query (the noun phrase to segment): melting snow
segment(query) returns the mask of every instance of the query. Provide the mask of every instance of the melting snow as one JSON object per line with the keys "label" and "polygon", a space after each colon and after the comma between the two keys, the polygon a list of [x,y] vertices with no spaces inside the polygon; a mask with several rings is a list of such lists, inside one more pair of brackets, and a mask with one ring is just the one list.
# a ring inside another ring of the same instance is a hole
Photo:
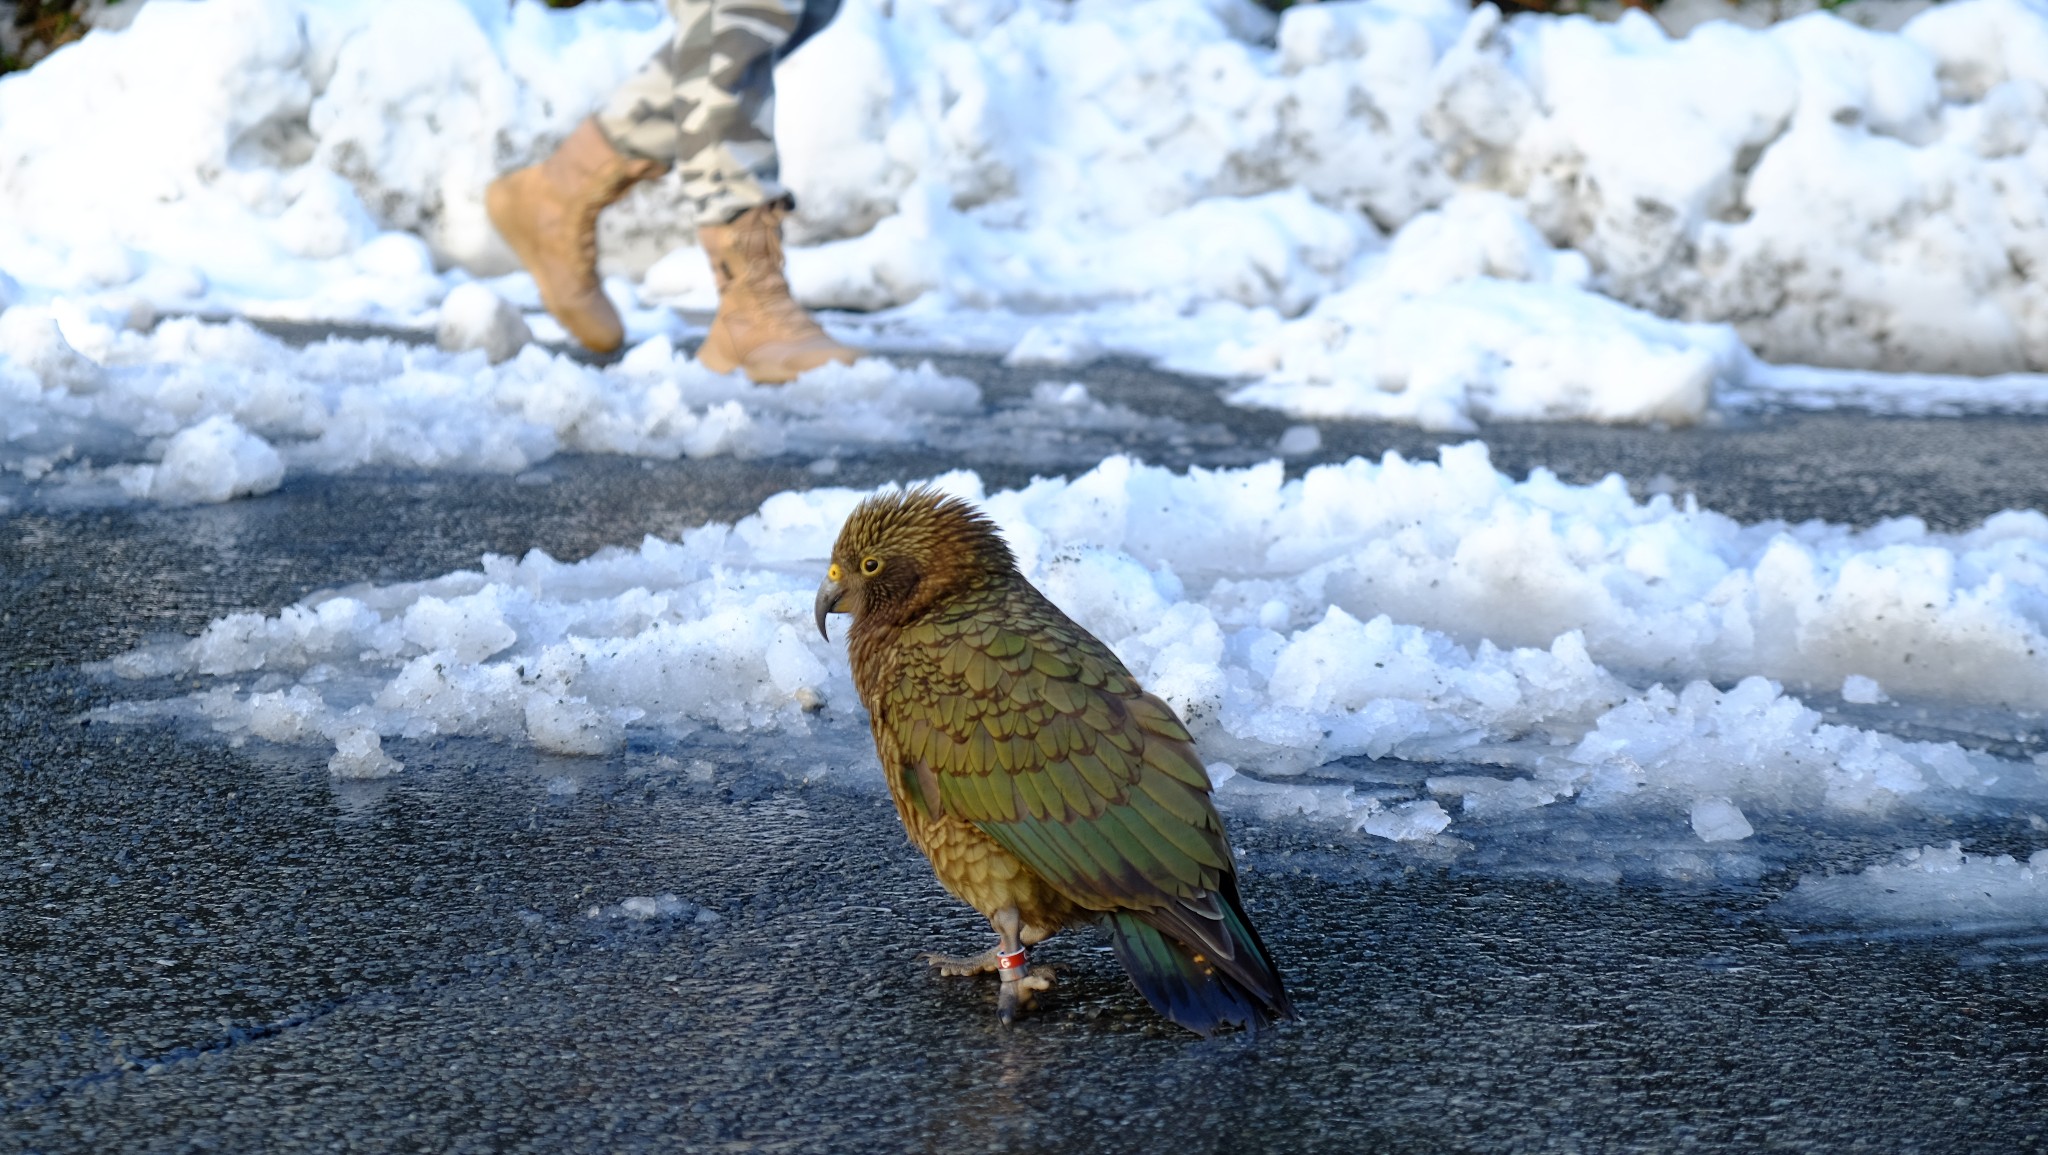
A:
{"label": "melting snow", "polygon": [[490,364],[491,325],[506,320],[484,301],[453,343],[475,350],[451,353],[384,340],[331,340],[298,350],[240,323],[167,320],[145,335],[63,309],[19,307],[0,315],[0,468],[80,486],[116,485],[128,495],[175,502],[218,501],[277,488],[287,471],[333,472],[369,466],[515,472],[564,451],[667,457],[816,452],[927,439],[934,419],[981,413],[979,387],[925,368],[899,369],[875,359],[813,372],[790,386],[767,388],[705,370],[662,337],[651,338],[609,368],[594,368],[530,344],[501,364]]}
{"label": "melting snow", "polygon": [[1953,842],[1944,847],[1927,846],[1902,852],[1894,862],[1874,864],[1855,874],[1805,877],[1779,905],[1788,916],[1826,922],[1850,922],[1876,926],[1972,929],[2009,924],[2048,926],[2048,849],[2036,851],[2024,862],[2009,855],[1970,854]]}
{"label": "melting snow", "polygon": [[[1591,487],[1501,476],[1475,444],[1443,450],[1440,462],[1350,460],[1287,481],[1280,466],[1176,473],[1114,457],[1085,475],[986,495],[973,473],[946,474],[938,484],[986,503],[1033,582],[1106,642],[1191,724],[1227,806],[1252,814],[1304,814],[1389,839],[1430,844],[1483,824],[1551,811],[1596,815],[1645,831],[1691,827],[1691,847],[1749,845],[1759,812],[1795,821],[1862,820],[2048,797],[2042,766],[1827,721],[1787,689],[1827,694],[1880,667],[1890,690],[1920,706],[2037,711],[2048,698],[2048,518],[2007,513],[1966,534],[1936,534],[1909,520],[1858,531],[1815,523],[1746,525],[1659,496],[1637,503],[1617,477]],[[229,736],[336,744],[336,774],[395,772],[377,740],[473,735],[564,754],[605,755],[636,729],[679,739],[705,730],[803,735],[876,786],[842,642],[817,639],[810,600],[830,544],[861,492],[828,488],[775,495],[753,516],[565,564],[538,553],[427,581],[329,591],[273,614],[230,614],[189,642],[138,649],[103,666],[120,679],[202,678],[198,694],[104,710],[105,719],[195,714]],[[1755,858],[1666,847],[1662,869],[1755,876]],[[1389,758],[1434,775],[1375,780],[1364,768]]]}

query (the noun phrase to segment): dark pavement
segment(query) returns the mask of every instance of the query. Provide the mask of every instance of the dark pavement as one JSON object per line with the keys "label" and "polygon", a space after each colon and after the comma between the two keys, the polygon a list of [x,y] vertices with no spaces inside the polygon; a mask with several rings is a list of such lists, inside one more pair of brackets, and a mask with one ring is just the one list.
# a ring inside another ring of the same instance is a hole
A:
{"label": "dark pavement", "polygon": [[[380,783],[333,782],[321,751],[229,746],[176,728],[81,726],[82,711],[135,692],[79,671],[150,636],[189,634],[234,609],[275,610],[322,586],[427,577],[533,547],[566,559],[690,524],[742,516],[773,491],[818,484],[803,460],[664,462],[564,457],[519,478],[443,474],[298,477],[265,498],[189,510],[55,508],[29,492],[0,521],[0,1147],[50,1152],[383,1150],[1030,1151],[2048,1151],[2048,941],[1798,934],[1765,911],[1805,871],[1852,867],[1917,840],[2024,854],[2041,840],[2018,815],[1991,813],[1813,834],[1751,886],[1559,883],[1493,868],[1483,824],[1466,857],[1287,824],[1237,825],[1248,899],[1295,992],[1304,1020],[1258,1036],[1199,1041],[1151,1016],[1097,940],[1057,939],[1040,956],[1063,969],[1048,1009],[1006,1033],[995,1024],[993,983],[932,978],[914,959],[921,949],[978,950],[984,930],[934,884],[879,794],[794,782],[779,767],[820,757],[787,738],[638,739],[607,760],[567,760],[484,742],[391,743],[407,771]],[[1774,415],[1674,433],[1552,425],[1488,429],[1495,463],[1515,475],[1540,464],[1576,482],[1620,470],[1736,516],[1868,521],[1905,514],[1960,528],[2004,507],[2048,507],[2048,421]],[[1087,379],[1097,398],[1175,420],[1129,435],[1137,454],[1172,465],[1261,460],[1290,420],[1222,408],[1205,386],[1121,365],[1046,375],[951,358],[1005,405],[1046,377]],[[994,486],[1088,466],[1107,449],[1085,433],[967,459],[927,449],[845,457],[831,483],[860,486],[971,465]],[[1397,427],[1322,423],[1321,460],[1458,441]],[[627,917],[621,899],[671,894],[666,914]]]}

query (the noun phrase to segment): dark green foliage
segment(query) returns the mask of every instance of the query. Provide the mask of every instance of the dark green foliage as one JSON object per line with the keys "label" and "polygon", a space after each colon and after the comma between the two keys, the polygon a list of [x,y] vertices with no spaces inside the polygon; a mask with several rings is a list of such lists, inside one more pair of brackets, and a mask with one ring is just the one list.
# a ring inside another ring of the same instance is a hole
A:
{"label": "dark green foliage", "polygon": [[[15,6],[9,34],[0,38],[0,73],[26,68],[61,46],[81,38],[91,27],[87,4],[79,0],[20,0]],[[122,0],[108,0],[109,6]]]}

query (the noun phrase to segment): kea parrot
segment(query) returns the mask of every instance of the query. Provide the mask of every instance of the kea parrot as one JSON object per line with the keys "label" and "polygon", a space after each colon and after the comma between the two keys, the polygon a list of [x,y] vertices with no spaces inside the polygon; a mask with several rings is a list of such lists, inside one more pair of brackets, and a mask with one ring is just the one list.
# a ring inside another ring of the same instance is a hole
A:
{"label": "kea parrot", "polygon": [[847,637],[853,675],[901,823],[942,884],[989,920],[999,944],[978,957],[924,956],[945,975],[999,974],[998,1018],[1007,1026],[1052,982],[1049,968],[1029,967],[1026,948],[1071,925],[1099,922],[1136,987],[1160,1014],[1205,1037],[1226,1023],[1256,1028],[1293,1015],[1277,967],[1240,901],[1231,847],[1210,797],[1211,784],[1184,725],[1164,702],[1143,690],[1110,649],[1062,612],[1024,578],[994,524],[968,502],[920,488],[868,497],[842,527],[815,602],[816,624],[829,641],[827,615],[838,611],[854,618]]}

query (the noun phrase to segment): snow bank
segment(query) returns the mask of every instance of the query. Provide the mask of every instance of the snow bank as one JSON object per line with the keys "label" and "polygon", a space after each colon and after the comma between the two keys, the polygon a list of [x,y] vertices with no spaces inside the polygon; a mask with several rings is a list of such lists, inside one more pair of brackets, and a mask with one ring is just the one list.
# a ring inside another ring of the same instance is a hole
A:
{"label": "snow bank", "polygon": [[1728,328],[1666,321],[1586,290],[1590,268],[1578,253],[1552,250],[1507,197],[1462,192],[1440,210],[1420,214],[1402,228],[1384,254],[1359,262],[1355,284],[1321,299],[1305,317],[1220,354],[1227,367],[1262,378],[1230,393],[1230,401],[1308,416],[1404,420],[1435,428],[1466,429],[1479,420],[1588,419],[1609,422],[1690,424],[1705,414],[1716,389],[1743,384],[1751,357]]}
{"label": "snow bank", "polygon": [[[1286,482],[1279,465],[1182,475],[1113,458],[1085,476],[985,496],[974,474],[948,474],[938,484],[986,502],[1033,582],[1106,642],[1190,723],[1230,806],[1316,815],[1392,839],[1430,841],[1452,826],[1575,800],[1581,810],[1687,819],[1700,843],[1747,839],[1751,813],[1881,815],[1899,806],[1941,809],[1969,797],[2042,795],[2040,768],[1824,721],[1765,674],[1839,687],[1850,672],[1884,666],[1886,686],[1917,704],[2048,701],[2048,519],[2011,513],[1968,535],[1943,536],[1903,523],[1860,533],[1824,525],[1748,527],[1659,498],[1636,504],[1619,480],[1573,488],[1544,475],[1510,482],[1475,445],[1444,451],[1442,463],[1348,461]],[[482,735],[567,754],[605,754],[635,728],[681,737],[703,729],[799,733],[870,762],[842,642],[821,642],[810,622],[812,596],[828,548],[861,492],[824,489],[775,495],[754,516],[564,565],[538,553],[427,581],[323,593],[275,614],[231,614],[188,642],[131,651],[104,667],[119,678],[200,678],[195,696],[103,710],[108,719],[195,711],[223,732],[274,741],[336,741],[345,759],[368,739]],[[1391,758],[1451,765],[1416,789],[1365,790],[1301,773],[1336,760]]]}
{"label": "snow bank", "polygon": [[1757,32],[1712,23],[1675,42],[1638,14],[1605,28],[1583,20],[1520,21],[1492,30],[1476,17],[1448,64],[1438,132],[1447,150],[1493,185],[1525,198],[1533,218],[1553,240],[1580,249],[1602,272],[1601,287],[1624,301],[1672,316],[1730,321],[1765,358],[1873,368],[1991,372],[2048,367],[2048,289],[2037,275],[2048,248],[2048,140],[2040,111],[2048,94],[2048,8],[2028,0],[1970,0],[1929,10],[1895,34],[1868,31],[1821,13]]}
{"label": "snow bank", "polygon": [[[2048,368],[2048,7],[2039,0],[1957,0],[1884,34],[1819,13],[1758,31],[1712,22],[1675,41],[1639,12],[1614,23],[1469,10],[1460,0],[1367,0],[1295,6],[1277,21],[1246,0],[1149,0],[1126,4],[855,1],[778,75],[786,176],[802,200],[790,276],[814,305],[911,309],[893,331],[938,342],[968,309],[1044,318],[1109,310],[1150,318],[1142,325],[1075,322],[1090,344],[1264,380],[1240,399],[1306,414],[1383,416],[1453,427],[1486,417],[1685,422],[1754,375],[1749,349],[1772,361],[1978,374]],[[390,321],[427,326],[452,288],[512,266],[481,213],[481,188],[493,174],[542,154],[666,37],[659,5],[610,1],[563,10],[442,0],[203,0],[149,5],[126,31],[99,33],[0,83],[0,263],[0,300]],[[613,282],[636,340],[674,329],[646,304],[707,304],[710,283],[672,180],[646,185],[606,215],[603,240]],[[1950,383],[1925,378],[1872,394],[1947,392]],[[522,275],[495,287],[523,308],[535,304]]]}
{"label": "snow bank", "polygon": [[923,367],[902,371],[876,359],[823,369],[785,387],[765,388],[707,371],[657,336],[601,370],[523,342],[514,347],[502,326],[518,323],[487,290],[476,289],[468,325],[446,334],[451,344],[478,348],[454,353],[379,340],[333,340],[296,350],[239,322],[222,325],[175,318],[141,335],[67,305],[11,308],[0,320],[0,469],[81,489],[114,487],[130,496],[173,502],[218,501],[275,489],[288,472],[336,472],[367,466],[515,472],[566,450],[665,457],[829,451],[920,440],[935,420],[981,413],[978,387]]}
{"label": "snow bank", "polygon": [[[903,6],[886,19],[863,5],[790,68],[791,176],[824,235],[874,228],[793,257],[793,277],[811,299],[865,309],[928,294],[979,307],[1078,309],[1142,297],[1180,310],[1240,306],[1235,323],[1126,336],[1112,323],[1078,326],[1109,346],[1263,380],[1237,397],[1307,416],[1376,416],[1459,428],[1476,419],[1697,420],[1717,387],[1740,390],[1762,357],[1870,369],[1988,373],[2048,368],[2048,132],[2048,87],[2030,47],[2048,43],[2048,8],[2033,0],[1964,0],[1881,34],[1822,13],[1760,31],[1713,23],[1675,42],[1639,12],[1613,25],[1407,0],[1295,6],[1262,47],[1256,16],[1229,4]],[[1924,377],[1869,392],[1944,397],[1925,408],[2007,406],[2014,399]],[[2048,394],[2048,378],[2025,383],[2024,409]]]}
{"label": "snow bank", "polygon": [[[2048,368],[2048,133],[2043,127],[2048,9],[2034,0],[1967,0],[1924,14],[1898,33],[1871,32],[1824,13],[1758,32],[1715,23],[1675,41],[1639,12],[1609,26],[1582,18],[1500,17],[1447,0],[1305,5],[1289,10],[1271,35],[1248,5],[1158,1],[1124,5],[856,5],[788,68],[784,88],[791,177],[820,236],[863,234],[796,255],[792,273],[812,300],[861,308],[900,304],[931,291],[967,305],[1073,309],[1139,297],[1234,304],[1293,317],[1320,300],[1319,316],[1262,354],[1283,370],[1340,349],[1330,381],[1391,392],[1413,376],[1397,350],[1375,355],[1374,298],[1420,294],[1411,280],[1373,287],[1376,238],[1357,221],[1404,232],[1463,188],[1499,190],[1608,297],[1664,317],[1730,324],[1764,358],[1855,367],[1981,373]],[[1558,293],[1539,294],[1595,340],[1707,351],[1725,377],[1729,340],[1600,312]],[[1477,262],[1409,237],[1448,283],[1474,276],[1547,283],[1529,257]],[[1631,418],[1655,413],[1678,381],[1697,391],[1697,365],[1653,375]],[[1598,371],[1555,364],[1550,392],[1603,389]],[[1481,350],[1536,377],[1545,360],[1492,339]],[[1496,388],[1479,366],[1465,371],[1482,395]]]}
{"label": "snow bank", "polygon": [[266,314],[418,321],[447,291],[436,261],[510,267],[482,211],[482,186],[506,164],[550,146],[667,37],[658,5],[603,3],[552,13],[535,3],[499,5],[427,0],[399,5],[343,0],[209,0],[203,3],[150,3],[123,32],[96,32],[0,87],[0,268],[49,293],[134,296],[176,309],[225,308]]}
{"label": "snow bank", "polygon": [[1872,865],[1853,875],[1807,876],[1774,909],[1791,919],[1885,927],[1920,927],[1965,930],[2009,925],[2048,926],[2048,849],[2036,851],[2023,863],[2010,855],[1968,854],[1954,841],[1943,848],[1928,846],[1902,852],[1894,863]]}

